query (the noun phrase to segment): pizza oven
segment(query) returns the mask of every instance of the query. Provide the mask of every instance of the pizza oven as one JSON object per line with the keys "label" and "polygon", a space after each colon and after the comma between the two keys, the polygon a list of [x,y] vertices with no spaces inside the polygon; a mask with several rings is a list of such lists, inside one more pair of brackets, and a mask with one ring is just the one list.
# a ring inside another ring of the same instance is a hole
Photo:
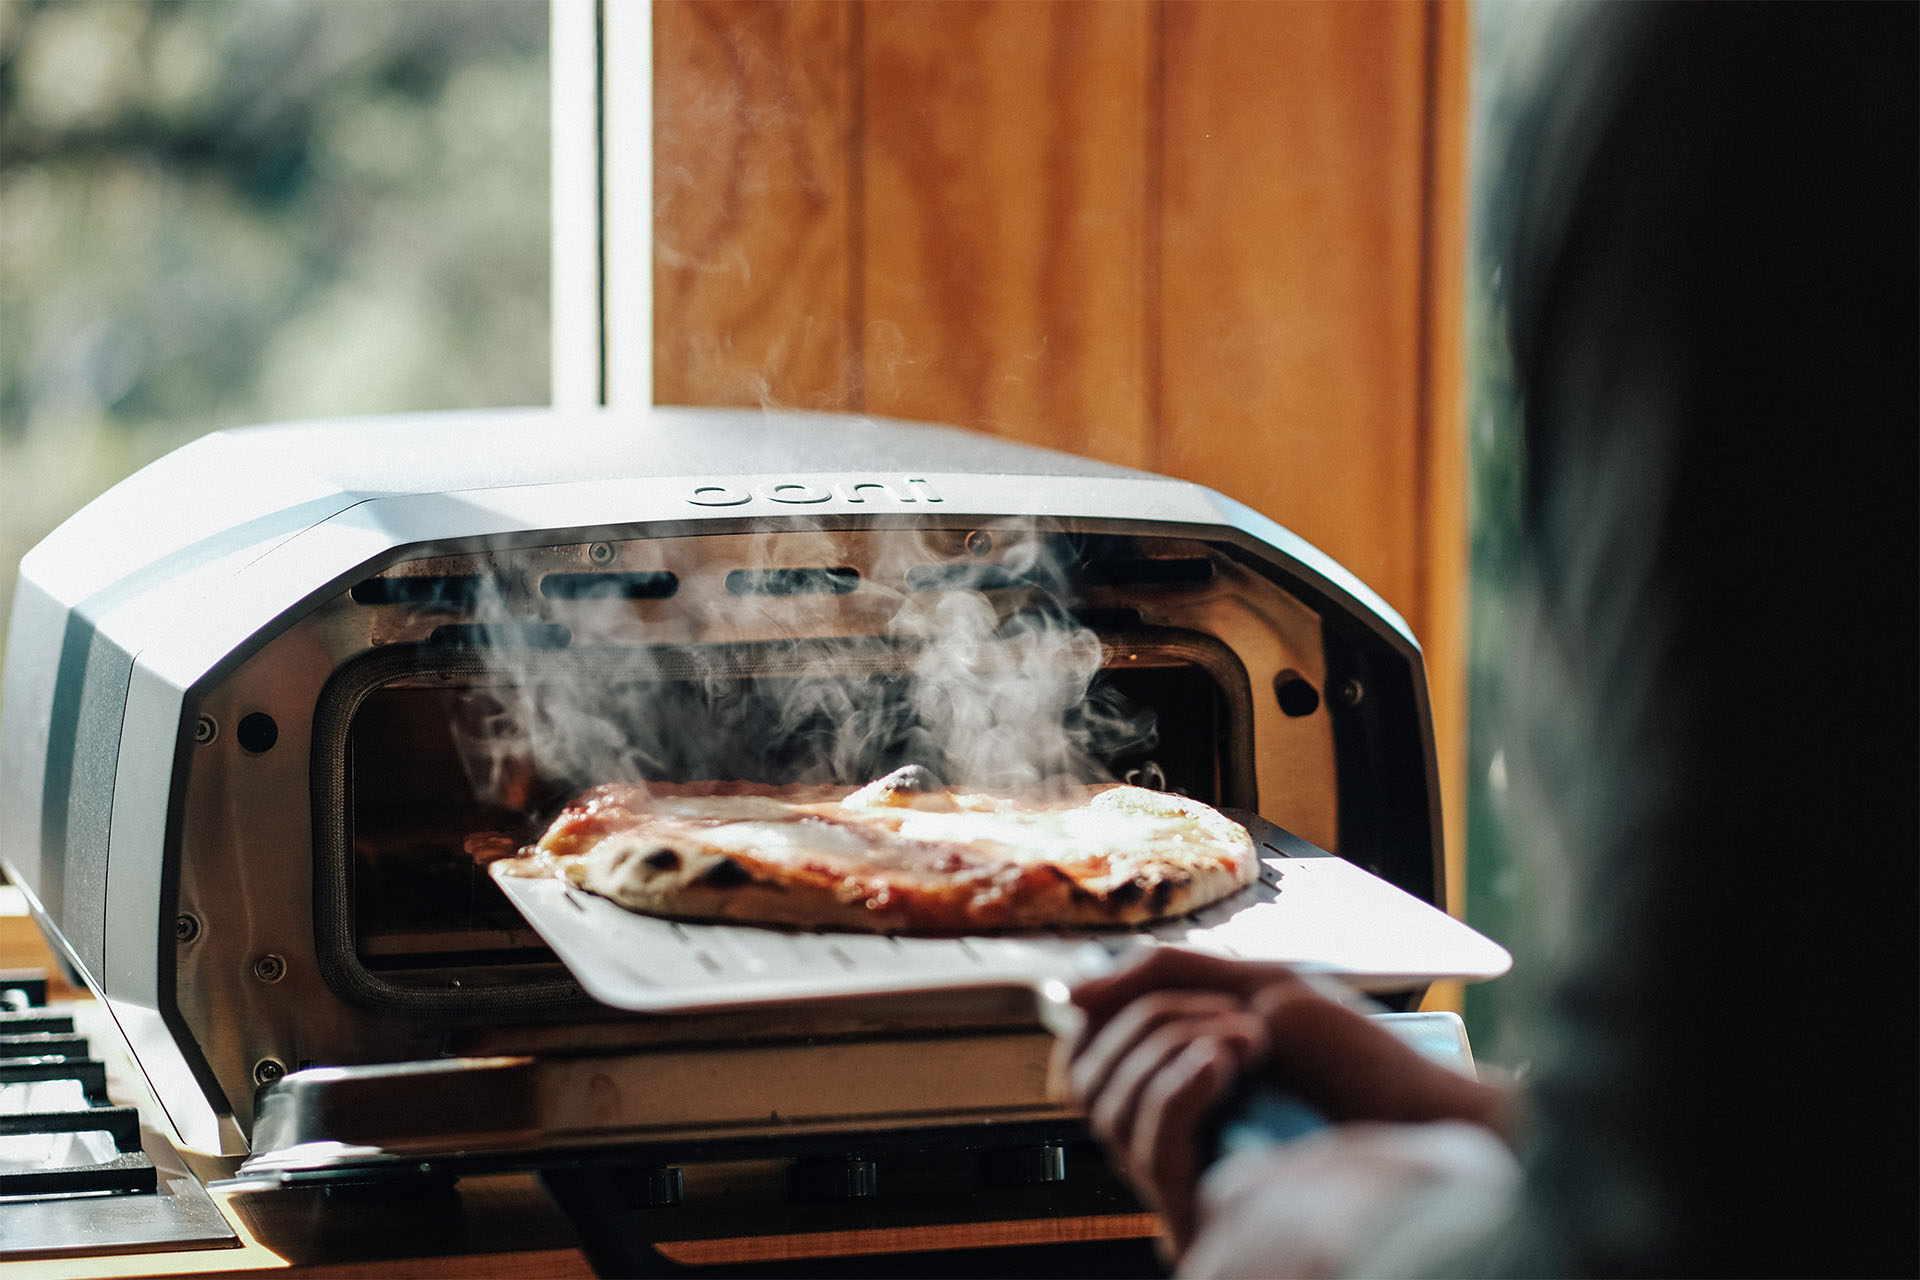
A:
{"label": "pizza oven", "polygon": [[[1403,1002],[1433,977],[1491,977],[1506,956],[1441,916],[1440,827],[1430,716],[1419,650],[1399,617],[1351,575],[1265,517],[1197,486],[945,428],[831,415],[661,408],[645,413],[495,412],[279,426],[216,433],[151,466],[76,515],[23,561],[7,654],[0,855],[56,947],[108,1006],[182,1144],[222,1156],[256,1181],[376,1177],[500,1167],[671,1169],[702,1160],[838,1160],[846,1150],[1057,1151],[1079,1132],[1043,1089],[1049,1039],[1034,1013],[1033,982],[1085,962],[1087,937],[899,939],[628,920],[568,926],[579,901],[509,902],[475,853],[530,838],[572,792],[610,778],[863,783],[905,762],[977,786],[1123,778],[1196,796],[1254,820],[1274,869],[1256,895],[1169,925],[1092,939],[1106,949],[1184,942],[1328,967]],[[1316,860],[1359,878],[1312,920]]]}

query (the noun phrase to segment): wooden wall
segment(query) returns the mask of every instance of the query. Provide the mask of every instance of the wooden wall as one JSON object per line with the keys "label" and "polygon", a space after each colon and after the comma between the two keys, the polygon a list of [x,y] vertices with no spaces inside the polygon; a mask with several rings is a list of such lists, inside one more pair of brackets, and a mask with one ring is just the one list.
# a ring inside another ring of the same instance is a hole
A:
{"label": "wooden wall", "polygon": [[1464,445],[1459,313],[1463,290],[1467,30],[1464,0],[658,0],[655,6],[655,398],[664,403],[753,404],[849,409],[959,424],[1203,482],[1266,512],[1349,566],[1406,616],[1427,649],[1449,792],[1449,848],[1459,849],[1464,677]]}

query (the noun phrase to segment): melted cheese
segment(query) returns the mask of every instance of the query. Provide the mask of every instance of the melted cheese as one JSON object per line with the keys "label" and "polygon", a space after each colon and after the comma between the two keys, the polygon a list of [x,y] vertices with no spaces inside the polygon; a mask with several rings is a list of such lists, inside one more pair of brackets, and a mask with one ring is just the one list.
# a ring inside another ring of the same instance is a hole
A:
{"label": "melted cheese", "polygon": [[677,893],[698,914],[732,914],[732,908],[710,895],[757,883],[778,889],[777,922],[817,923],[790,893],[817,892],[834,904],[856,905],[893,928],[906,923],[938,929],[996,928],[1017,917],[1026,926],[1049,923],[1062,909],[1083,922],[1104,922],[1109,911],[1133,920],[1174,905],[1209,900],[1248,881],[1257,865],[1246,830],[1205,805],[1134,787],[1100,788],[1052,803],[995,795],[874,784],[850,795],[822,788],[794,788],[775,795],[715,793],[699,783],[664,794],[626,785],[595,788],[564,811],[537,845],[523,852],[517,874],[555,873],[639,909],[674,914]]}
{"label": "melted cheese", "polygon": [[[648,814],[666,827],[683,827],[703,848],[778,866],[805,867],[847,874],[878,870],[947,877],[1000,867],[1050,864],[1113,879],[1127,879],[1144,863],[1158,859],[1233,858],[1245,841],[1227,839],[1187,813],[1148,813],[1139,807],[1096,801],[1055,808],[1035,807],[995,797],[964,795],[948,798],[943,807],[864,806],[835,803],[790,804],[765,796],[664,797],[651,804]],[[672,843],[672,832],[662,829],[663,842]]]}

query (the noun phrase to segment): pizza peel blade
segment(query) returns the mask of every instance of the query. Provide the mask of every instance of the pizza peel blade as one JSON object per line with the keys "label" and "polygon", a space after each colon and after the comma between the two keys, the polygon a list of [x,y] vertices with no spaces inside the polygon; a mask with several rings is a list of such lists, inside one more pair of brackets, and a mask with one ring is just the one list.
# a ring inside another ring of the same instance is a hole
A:
{"label": "pizza peel blade", "polygon": [[1505,950],[1430,905],[1250,813],[1231,812],[1253,834],[1263,867],[1257,883],[1186,917],[1136,929],[961,937],[905,937],[668,920],[632,912],[553,877],[515,877],[496,862],[493,879],[584,989],[603,1004],[640,1013],[680,1013],[852,997],[1017,986],[1039,992],[1043,1018],[1069,1019],[1071,1012],[1045,995],[1125,961],[1142,948],[1171,945],[1287,965],[1337,979],[1345,987],[1373,991],[1407,990],[1441,979],[1476,981],[1498,976],[1511,965]]}

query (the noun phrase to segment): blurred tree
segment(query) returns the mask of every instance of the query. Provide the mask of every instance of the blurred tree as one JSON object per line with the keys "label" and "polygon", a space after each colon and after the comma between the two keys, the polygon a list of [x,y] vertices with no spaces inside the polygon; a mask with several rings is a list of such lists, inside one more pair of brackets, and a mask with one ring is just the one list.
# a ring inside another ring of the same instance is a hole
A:
{"label": "blurred tree", "polygon": [[517,0],[0,0],[0,618],[5,616],[16,559],[70,511],[137,466],[208,429],[281,418],[544,402],[548,397],[548,130],[545,2]]}
{"label": "blurred tree", "polygon": [[1491,1],[1474,6],[1474,36],[1472,217],[1466,309],[1468,359],[1470,534],[1469,738],[1467,752],[1467,919],[1516,953],[1515,974],[1500,982],[1466,988],[1463,1008],[1477,1055],[1510,1067],[1528,1064],[1536,1049],[1524,1011],[1546,998],[1527,983],[1535,960],[1524,924],[1527,906],[1541,886],[1530,886],[1510,826],[1505,744],[1510,716],[1503,699],[1517,595],[1520,591],[1522,459],[1519,400],[1509,342],[1507,280],[1501,275],[1516,206],[1505,150],[1522,112],[1533,106],[1550,38],[1562,16],[1560,5]]}

